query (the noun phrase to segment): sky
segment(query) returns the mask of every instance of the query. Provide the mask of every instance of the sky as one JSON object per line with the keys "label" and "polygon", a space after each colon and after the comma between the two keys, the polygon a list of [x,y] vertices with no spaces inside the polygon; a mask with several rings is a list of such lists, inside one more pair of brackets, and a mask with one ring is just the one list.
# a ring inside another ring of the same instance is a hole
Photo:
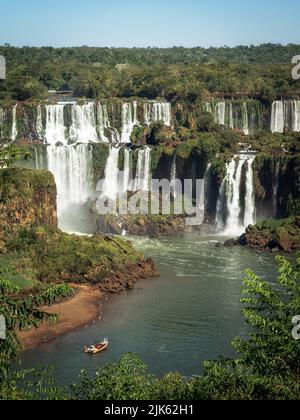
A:
{"label": "sky", "polygon": [[106,47],[160,47],[183,46],[187,47],[200,46],[204,47],[217,46],[255,45],[268,42],[285,44],[290,43],[300,43],[300,0],[154,0],[42,0],[0,0],[0,45],[6,43],[17,46],[80,46],[84,45]]}

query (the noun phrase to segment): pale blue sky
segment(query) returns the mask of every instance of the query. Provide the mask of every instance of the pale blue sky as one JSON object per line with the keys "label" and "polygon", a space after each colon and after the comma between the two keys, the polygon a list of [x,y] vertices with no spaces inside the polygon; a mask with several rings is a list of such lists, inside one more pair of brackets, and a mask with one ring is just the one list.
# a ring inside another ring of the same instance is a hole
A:
{"label": "pale blue sky", "polygon": [[50,0],[0,0],[0,44],[8,43],[19,46],[27,45],[34,46],[73,46],[88,45],[92,46],[137,47],[157,46],[161,47],[176,46],[228,46],[255,44],[268,42],[279,43],[300,43],[300,0],[223,0],[139,0],[123,0]]}

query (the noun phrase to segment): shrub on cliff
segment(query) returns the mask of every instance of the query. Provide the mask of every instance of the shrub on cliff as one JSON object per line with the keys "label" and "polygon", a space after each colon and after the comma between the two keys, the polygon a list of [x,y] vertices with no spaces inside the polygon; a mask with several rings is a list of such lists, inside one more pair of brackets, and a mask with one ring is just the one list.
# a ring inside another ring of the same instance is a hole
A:
{"label": "shrub on cliff", "polygon": [[41,227],[25,229],[20,231],[12,238],[7,243],[7,248],[9,252],[24,250],[30,258],[33,267],[39,280],[48,282],[63,281],[69,281],[82,282],[86,281],[95,282],[101,282],[115,271],[136,263],[140,260],[141,256],[129,243],[118,238],[114,237],[92,236],[94,237],[70,235],[62,232],[54,228]]}

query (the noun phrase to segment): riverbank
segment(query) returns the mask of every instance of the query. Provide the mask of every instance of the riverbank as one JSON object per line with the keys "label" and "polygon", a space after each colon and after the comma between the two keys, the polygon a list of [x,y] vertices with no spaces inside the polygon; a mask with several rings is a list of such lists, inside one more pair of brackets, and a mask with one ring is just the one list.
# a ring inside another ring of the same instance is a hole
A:
{"label": "riverbank", "polygon": [[32,349],[44,343],[50,342],[54,339],[73,331],[77,329],[88,327],[101,318],[101,299],[103,295],[99,288],[88,285],[73,285],[77,292],[69,299],[49,307],[42,307],[39,309],[51,314],[57,314],[59,317],[59,321],[51,326],[45,322],[37,329],[32,329],[28,331],[19,333],[19,337],[25,350]]}
{"label": "riverbank", "polygon": [[159,276],[151,259],[141,259],[139,262],[131,266],[127,266],[126,270],[113,272],[101,283],[95,285],[83,284],[71,284],[74,288],[76,292],[71,298],[63,301],[50,307],[41,307],[40,310],[51,314],[55,314],[59,316],[59,321],[51,326],[49,323],[44,323],[37,329],[32,329],[28,331],[19,333],[19,337],[25,350],[32,349],[42,344],[50,342],[54,339],[67,334],[75,330],[86,328],[96,323],[102,317],[102,306],[101,299],[108,294],[118,294],[126,290],[132,289],[138,280],[151,278]]}

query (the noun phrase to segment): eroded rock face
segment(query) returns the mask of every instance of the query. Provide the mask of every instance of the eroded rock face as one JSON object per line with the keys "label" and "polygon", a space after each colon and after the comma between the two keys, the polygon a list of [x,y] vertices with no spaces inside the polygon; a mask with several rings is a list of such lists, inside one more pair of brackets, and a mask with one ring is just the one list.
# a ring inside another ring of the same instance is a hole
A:
{"label": "eroded rock face", "polygon": [[300,217],[298,217],[275,221],[267,221],[254,226],[249,226],[246,231],[239,239],[240,244],[256,250],[266,250],[274,252],[282,251],[287,252],[292,252],[300,249]]}
{"label": "eroded rock face", "polygon": [[139,236],[162,237],[177,237],[183,235],[185,231],[185,221],[183,217],[177,216],[153,216],[149,215],[147,216],[143,215],[135,216],[100,216],[98,215],[96,220],[98,233],[113,234],[120,235],[125,232],[129,235]]}
{"label": "eroded rock face", "polygon": [[13,234],[21,228],[45,225],[52,227],[57,227],[56,194],[56,188],[53,175],[47,171],[37,171],[18,168],[0,169],[0,251],[5,249],[3,238]]}

